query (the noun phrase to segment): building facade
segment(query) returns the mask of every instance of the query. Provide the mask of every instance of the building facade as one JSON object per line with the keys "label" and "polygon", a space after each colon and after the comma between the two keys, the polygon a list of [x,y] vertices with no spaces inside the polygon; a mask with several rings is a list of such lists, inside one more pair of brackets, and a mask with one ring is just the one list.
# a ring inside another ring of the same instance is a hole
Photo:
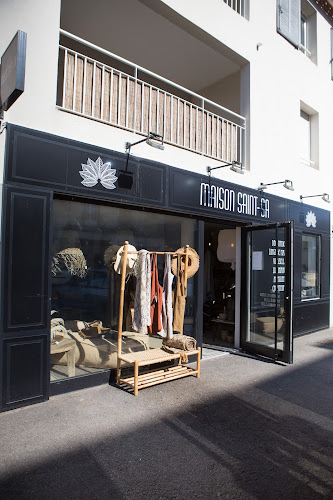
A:
{"label": "building facade", "polygon": [[[332,12],[328,2],[310,1],[210,0],[204,4],[194,1],[128,0],[92,3],[75,0],[34,0],[30,2],[17,1],[0,5],[4,28],[0,36],[0,54],[4,53],[18,30],[26,33],[25,90],[4,114],[1,127],[0,150],[2,171],[1,282],[1,377],[3,410],[46,400],[51,395],[109,381],[114,362],[119,300],[119,277],[110,265],[117,249],[127,240],[138,249],[173,251],[188,244],[200,255],[200,269],[188,282],[183,333],[194,336],[200,344],[237,348],[292,363],[292,336],[330,327],[330,243],[331,237],[330,206],[330,145],[327,131],[332,130]],[[135,278],[129,278],[126,299],[126,342],[129,350],[151,347],[157,339],[144,340],[130,331]],[[96,320],[106,332],[97,338],[85,338],[77,332]]]}

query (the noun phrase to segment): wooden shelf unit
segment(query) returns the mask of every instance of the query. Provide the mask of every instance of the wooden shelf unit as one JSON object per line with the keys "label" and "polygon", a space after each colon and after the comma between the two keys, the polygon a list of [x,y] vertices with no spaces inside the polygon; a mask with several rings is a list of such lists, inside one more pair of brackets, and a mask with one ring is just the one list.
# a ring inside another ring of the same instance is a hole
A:
{"label": "wooden shelf unit", "polygon": [[[138,390],[172,380],[192,375],[200,378],[200,368],[201,348],[189,351],[185,351],[188,356],[196,355],[197,364],[196,369],[182,364],[181,359],[181,354],[172,354],[160,349],[154,349],[133,353],[126,355],[121,355],[120,360],[134,367],[134,372],[133,376],[123,378],[119,376],[118,385],[124,384],[134,389],[134,395],[138,396]],[[149,369],[139,374],[139,367],[155,365],[167,361],[178,360],[178,365],[174,365],[161,368],[156,368]]]}

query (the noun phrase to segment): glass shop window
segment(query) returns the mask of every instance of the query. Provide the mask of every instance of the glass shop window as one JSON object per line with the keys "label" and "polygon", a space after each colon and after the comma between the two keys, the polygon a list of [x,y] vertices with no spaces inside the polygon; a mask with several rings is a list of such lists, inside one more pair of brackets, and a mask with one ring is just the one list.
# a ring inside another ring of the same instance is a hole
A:
{"label": "glass shop window", "polygon": [[[59,199],[54,199],[54,224],[51,268],[52,286],[51,343],[51,381],[98,371],[102,369],[116,369],[117,335],[121,276],[114,271],[114,263],[118,249],[123,245],[126,240],[138,250],[145,249],[152,251],[174,251],[187,244],[194,249],[198,248],[198,224],[196,220],[137,210],[125,209],[101,204]],[[122,344],[130,351],[156,347],[161,338],[134,333],[132,325],[136,279],[129,274],[125,288],[124,327],[127,335]],[[186,305],[184,319],[184,334],[196,337],[196,294],[198,273],[188,280]],[[164,256],[158,255],[159,283],[163,284]]]}
{"label": "glass shop window", "polygon": [[301,295],[302,299],[318,298],[320,295],[320,255],[321,251],[320,244],[320,237],[314,235],[302,234],[302,272]]}

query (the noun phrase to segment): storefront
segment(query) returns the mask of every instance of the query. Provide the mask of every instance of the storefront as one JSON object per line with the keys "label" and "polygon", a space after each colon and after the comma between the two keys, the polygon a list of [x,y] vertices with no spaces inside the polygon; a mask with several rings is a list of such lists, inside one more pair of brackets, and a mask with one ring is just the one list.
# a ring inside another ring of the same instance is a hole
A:
{"label": "storefront", "polygon": [[[199,271],[189,279],[183,332],[194,337],[198,343],[230,345],[287,362],[292,362],[292,335],[329,327],[330,212],[212,178],[131,156],[127,165],[127,155],[8,124],[7,131],[2,229],[1,358],[2,410],[47,400],[50,395],[108,382],[113,364],[108,348],[118,321],[119,276],[111,270],[110,263],[117,249],[127,240],[138,249],[173,251],[187,244],[196,250],[200,257]],[[89,323],[95,321],[110,330],[100,346],[77,337],[75,331],[78,322]],[[51,346],[50,319],[61,318],[72,336],[63,350]],[[134,284],[130,277],[127,288],[125,321],[127,330],[131,330],[131,303]],[[142,340],[135,337],[126,340],[130,349],[136,349]],[[75,264],[75,273],[69,272]],[[75,358],[69,359],[75,349]]]}

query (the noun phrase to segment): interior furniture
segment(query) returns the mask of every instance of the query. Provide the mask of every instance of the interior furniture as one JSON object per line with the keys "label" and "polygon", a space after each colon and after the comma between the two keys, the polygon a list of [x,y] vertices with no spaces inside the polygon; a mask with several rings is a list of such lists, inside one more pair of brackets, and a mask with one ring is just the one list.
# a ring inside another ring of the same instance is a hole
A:
{"label": "interior furniture", "polygon": [[51,342],[51,346],[50,350],[51,354],[66,353],[67,365],[67,373],[69,378],[75,376],[75,341],[72,339],[65,338],[57,342]]}

